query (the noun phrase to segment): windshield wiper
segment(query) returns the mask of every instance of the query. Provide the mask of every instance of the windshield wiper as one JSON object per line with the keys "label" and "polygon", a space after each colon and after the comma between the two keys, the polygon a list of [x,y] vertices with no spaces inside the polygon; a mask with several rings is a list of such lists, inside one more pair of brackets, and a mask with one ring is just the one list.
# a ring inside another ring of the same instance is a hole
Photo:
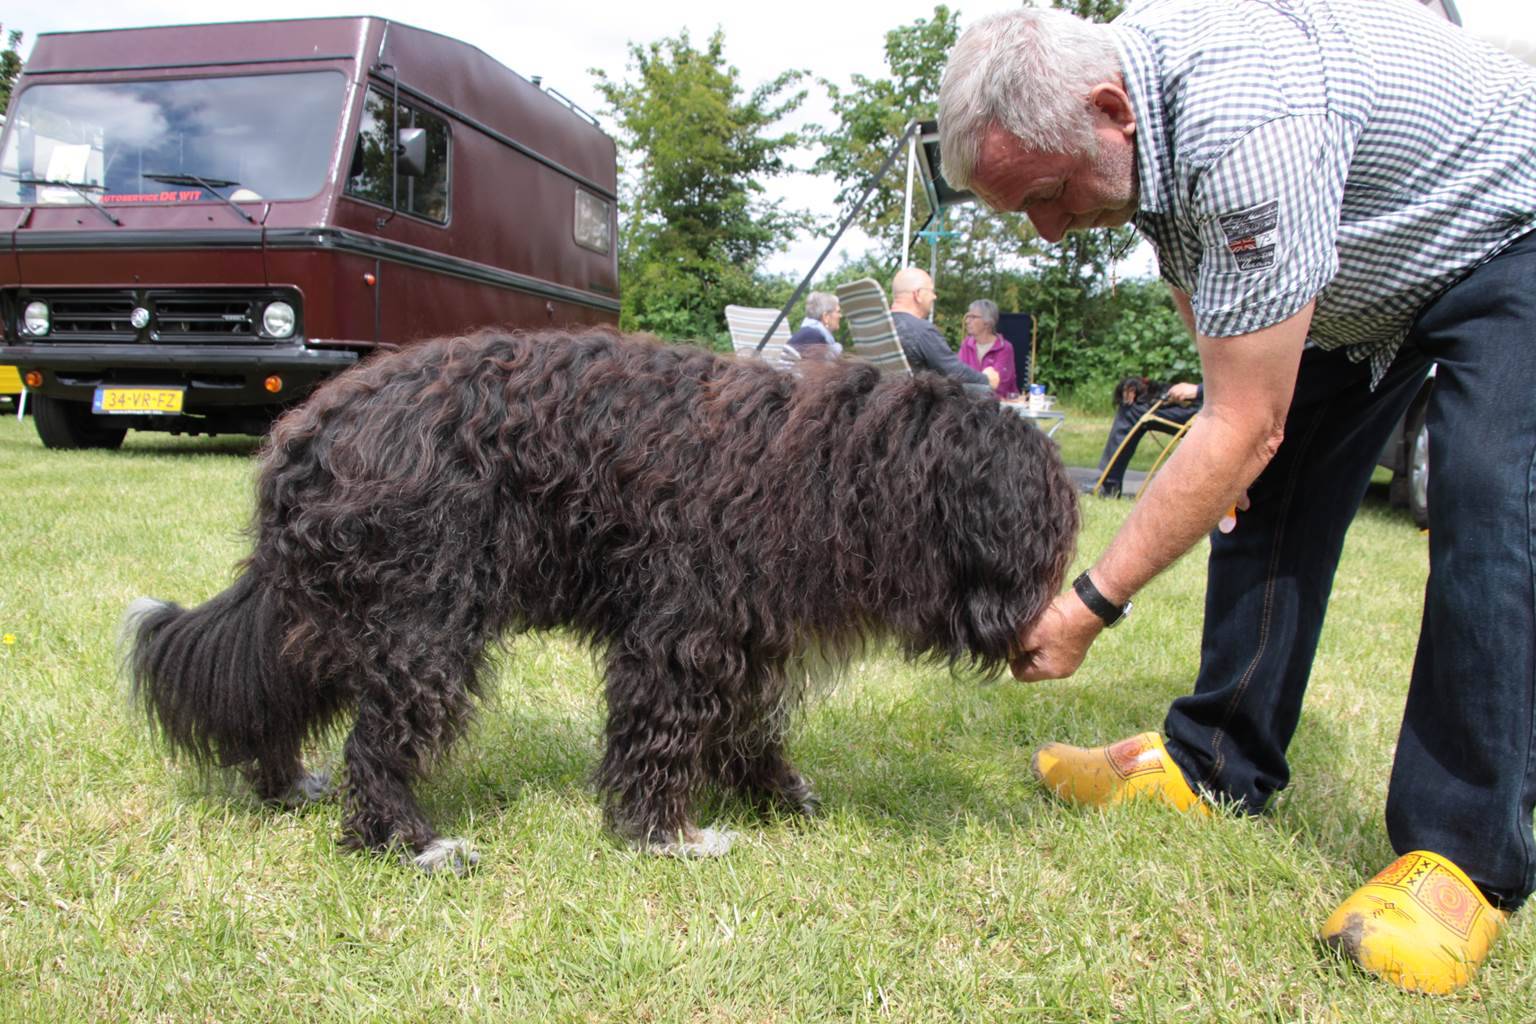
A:
{"label": "windshield wiper", "polygon": [[122,222],[104,207],[99,204],[88,194],[87,189],[105,191],[105,186],[44,178],[26,178],[5,171],[8,177],[14,177],[19,185],[59,187],[69,188],[105,217],[115,226],[122,226]]}
{"label": "windshield wiper", "polygon": [[239,182],[213,178],[205,178],[191,173],[142,173],[141,177],[167,184],[198,185],[224,202],[240,216],[253,225],[258,223],[232,199],[217,192],[218,188],[226,188],[239,185]]}

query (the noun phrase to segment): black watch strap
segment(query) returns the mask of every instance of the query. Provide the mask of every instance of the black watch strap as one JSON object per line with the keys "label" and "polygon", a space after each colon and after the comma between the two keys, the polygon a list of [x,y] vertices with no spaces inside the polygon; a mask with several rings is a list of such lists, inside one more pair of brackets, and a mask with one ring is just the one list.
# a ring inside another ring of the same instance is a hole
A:
{"label": "black watch strap", "polygon": [[1084,571],[1073,582],[1074,591],[1087,607],[1104,622],[1106,627],[1113,627],[1129,614],[1132,608],[1132,602],[1128,601],[1122,606],[1115,604],[1101,594],[1093,582],[1088,572]]}

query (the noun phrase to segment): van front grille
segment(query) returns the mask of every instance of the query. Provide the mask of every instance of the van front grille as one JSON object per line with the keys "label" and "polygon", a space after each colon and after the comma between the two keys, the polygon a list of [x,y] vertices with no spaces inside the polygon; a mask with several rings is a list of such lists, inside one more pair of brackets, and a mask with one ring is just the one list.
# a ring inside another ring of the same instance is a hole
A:
{"label": "van front grille", "polygon": [[194,338],[228,338],[250,339],[256,336],[259,313],[258,300],[253,298],[168,296],[151,293],[151,307],[157,337],[162,341],[175,342]]}
{"label": "van front grille", "polygon": [[71,294],[48,298],[52,322],[50,336],[59,340],[110,340],[133,341],[138,333],[131,324],[130,317],[135,306],[133,294],[128,292],[105,292],[79,295]]}
{"label": "van front grille", "polygon": [[[298,296],[290,290],[222,290],[171,289],[52,291],[45,289],[17,289],[4,294],[8,336],[16,342],[28,344],[112,343],[166,345],[235,343],[242,344],[289,344],[302,339],[302,316]],[[288,302],[299,314],[299,327],[290,337],[279,340],[264,336],[261,328],[262,314],[267,304],[277,300]],[[38,338],[21,333],[21,313],[28,303],[41,300],[49,304],[51,324],[48,334]],[[144,328],[134,328],[132,318],[137,309],[149,314]]]}

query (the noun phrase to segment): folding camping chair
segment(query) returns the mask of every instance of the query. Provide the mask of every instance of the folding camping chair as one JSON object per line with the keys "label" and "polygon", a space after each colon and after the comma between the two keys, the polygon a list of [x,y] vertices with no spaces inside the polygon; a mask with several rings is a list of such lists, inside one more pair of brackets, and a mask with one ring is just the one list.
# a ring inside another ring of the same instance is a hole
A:
{"label": "folding camping chair", "polygon": [[[1104,466],[1089,493],[1097,497],[1101,494],[1104,481],[1111,467],[1115,465],[1128,445],[1144,436],[1154,437],[1160,449],[1137,491],[1137,498],[1143,493],[1147,485],[1188,430],[1198,413],[1180,422],[1158,414],[1169,403],[1166,393],[1156,400],[1127,433]],[[1163,434],[1169,435],[1165,440]]]}
{"label": "folding camping chair", "polygon": [[855,356],[869,362],[885,372],[910,374],[911,370],[900,342],[884,291],[876,281],[866,278],[839,285],[836,289],[843,315],[852,335]]}
{"label": "folding camping chair", "polygon": [[786,321],[781,321],[774,330],[769,342],[759,350],[759,344],[780,313],[778,309],[727,305],[724,311],[735,354],[739,358],[760,359],[778,368],[793,371],[800,358],[800,353],[787,343],[791,335]]}
{"label": "folding camping chair", "polygon": [[1017,382],[1021,392],[1027,394],[1030,385],[1034,383],[1036,327],[1034,315],[1027,313],[1001,313],[996,326],[997,332],[1006,338],[1013,347]]}

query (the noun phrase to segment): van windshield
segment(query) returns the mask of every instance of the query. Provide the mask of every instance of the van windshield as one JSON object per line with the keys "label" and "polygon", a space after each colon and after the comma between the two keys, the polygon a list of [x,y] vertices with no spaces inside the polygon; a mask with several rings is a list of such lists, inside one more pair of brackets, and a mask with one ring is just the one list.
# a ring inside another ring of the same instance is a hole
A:
{"label": "van windshield", "polygon": [[336,71],[288,74],[131,82],[38,84],[30,86],[16,99],[0,153],[0,202],[116,206],[217,200],[221,197],[241,201],[308,198],[322,189],[339,133],[346,79]]}

